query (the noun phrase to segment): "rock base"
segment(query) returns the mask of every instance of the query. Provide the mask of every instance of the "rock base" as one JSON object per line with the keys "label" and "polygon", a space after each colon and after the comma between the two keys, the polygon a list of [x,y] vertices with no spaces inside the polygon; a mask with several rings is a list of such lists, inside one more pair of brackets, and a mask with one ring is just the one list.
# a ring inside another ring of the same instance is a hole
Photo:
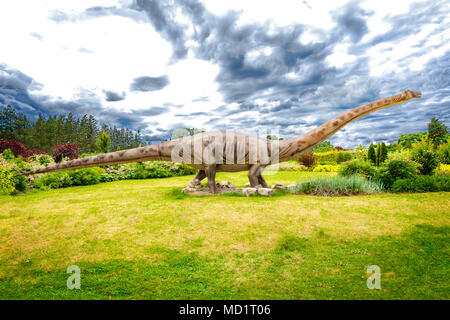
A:
{"label": "rock base", "polygon": [[[276,184],[269,188],[264,188],[260,185],[256,186],[257,187],[236,188],[234,184],[228,181],[223,181],[216,184],[216,194],[219,194],[235,192],[244,194],[248,197],[252,195],[272,196],[277,189],[282,190],[286,190],[296,185],[285,186],[281,184]],[[194,179],[189,182],[187,187],[181,191],[190,195],[210,195],[209,189],[201,186],[199,179]]]}

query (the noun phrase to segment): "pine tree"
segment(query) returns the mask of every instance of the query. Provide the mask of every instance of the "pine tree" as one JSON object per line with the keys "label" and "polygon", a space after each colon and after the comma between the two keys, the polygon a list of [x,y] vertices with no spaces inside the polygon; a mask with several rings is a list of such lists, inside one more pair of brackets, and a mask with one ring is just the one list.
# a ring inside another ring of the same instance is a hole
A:
{"label": "pine tree", "polygon": [[378,143],[376,149],[376,162],[375,162],[377,167],[379,167],[380,163],[381,155],[381,144]]}
{"label": "pine tree", "polygon": [[381,145],[381,150],[379,162],[380,164],[384,162],[387,158],[388,150],[386,145],[383,141]]}
{"label": "pine tree", "polygon": [[111,147],[111,141],[109,136],[107,132],[106,131],[102,131],[102,132],[97,138],[97,147],[100,152],[105,153],[109,152]]}
{"label": "pine tree", "polygon": [[376,164],[376,157],[375,148],[373,144],[374,143],[371,143],[369,148],[368,151],[368,157],[369,161],[370,161],[375,164]]}
{"label": "pine tree", "polygon": [[428,142],[430,142],[433,147],[435,151],[439,145],[446,142],[446,136],[448,132],[448,129],[446,125],[437,119],[438,118],[433,117],[428,125]]}

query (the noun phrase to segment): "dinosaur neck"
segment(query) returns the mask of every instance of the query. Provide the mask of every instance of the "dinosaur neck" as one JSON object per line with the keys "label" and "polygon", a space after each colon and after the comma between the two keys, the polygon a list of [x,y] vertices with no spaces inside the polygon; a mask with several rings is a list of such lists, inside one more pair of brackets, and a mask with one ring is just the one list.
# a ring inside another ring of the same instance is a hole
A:
{"label": "dinosaur neck", "polygon": [[293,159],[310,150],[317,145],[331,136],[350,122],[376,111],[393,105],[402,103],[410,99],[406,93],[396,95],[371,102],[358,107],[346,112],[315,129],[302,135],[293,138],[288,140],[284,140],[280,142],[279,162]]}

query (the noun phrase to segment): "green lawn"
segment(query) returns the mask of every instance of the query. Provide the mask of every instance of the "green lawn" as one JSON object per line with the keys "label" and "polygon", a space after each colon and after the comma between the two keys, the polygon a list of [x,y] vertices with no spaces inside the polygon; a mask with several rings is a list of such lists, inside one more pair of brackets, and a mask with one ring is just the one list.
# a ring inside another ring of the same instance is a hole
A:
{"label": "green lawn", "polygon": [[[189,197],[178,192],[193,176],[162,179],[122,181],[88,186],[37,192],[16,196],[0,196],[0,299],[312,299],[448,299],[450,290],[449,279],[449,232],[450,226],[449,193],[397,194],[327,198],[277,193],[272,198],[229,195]],[[279,183],[292,184],[313,174],[304,172],[280,172],[265,176],[269,184]],[[381,269],[381,290],[369,290],[366,285],[368,265],[378,265]],[[68,290],[66,268],[77,264],[81,269],[81,290]],[[247,180],[246,172],[229,174],[218,173],[218,181],[229,180],[242,187]]]}

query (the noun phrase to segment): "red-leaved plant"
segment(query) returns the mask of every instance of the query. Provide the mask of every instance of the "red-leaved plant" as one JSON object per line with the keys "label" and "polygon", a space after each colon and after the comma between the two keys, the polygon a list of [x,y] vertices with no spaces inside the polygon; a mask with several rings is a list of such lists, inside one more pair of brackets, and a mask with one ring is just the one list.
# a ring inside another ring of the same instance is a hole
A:
{"label": "red-leaved plant", "polygon": [[65,157],[71,159],[77,159],[79,156],[79,148],[77,144],[75,143],[67,143],[65,144],[59,144],[54,148],[53,153],[54,160],[58,163],[62,161],[63,157]]}
{"label": "red-leaved plant", "polygon": [[314,154],[311,151],[300,156],[297,161],[301,164],[302,164],[307,167],[312,167],[315,163],[316,162]]}

